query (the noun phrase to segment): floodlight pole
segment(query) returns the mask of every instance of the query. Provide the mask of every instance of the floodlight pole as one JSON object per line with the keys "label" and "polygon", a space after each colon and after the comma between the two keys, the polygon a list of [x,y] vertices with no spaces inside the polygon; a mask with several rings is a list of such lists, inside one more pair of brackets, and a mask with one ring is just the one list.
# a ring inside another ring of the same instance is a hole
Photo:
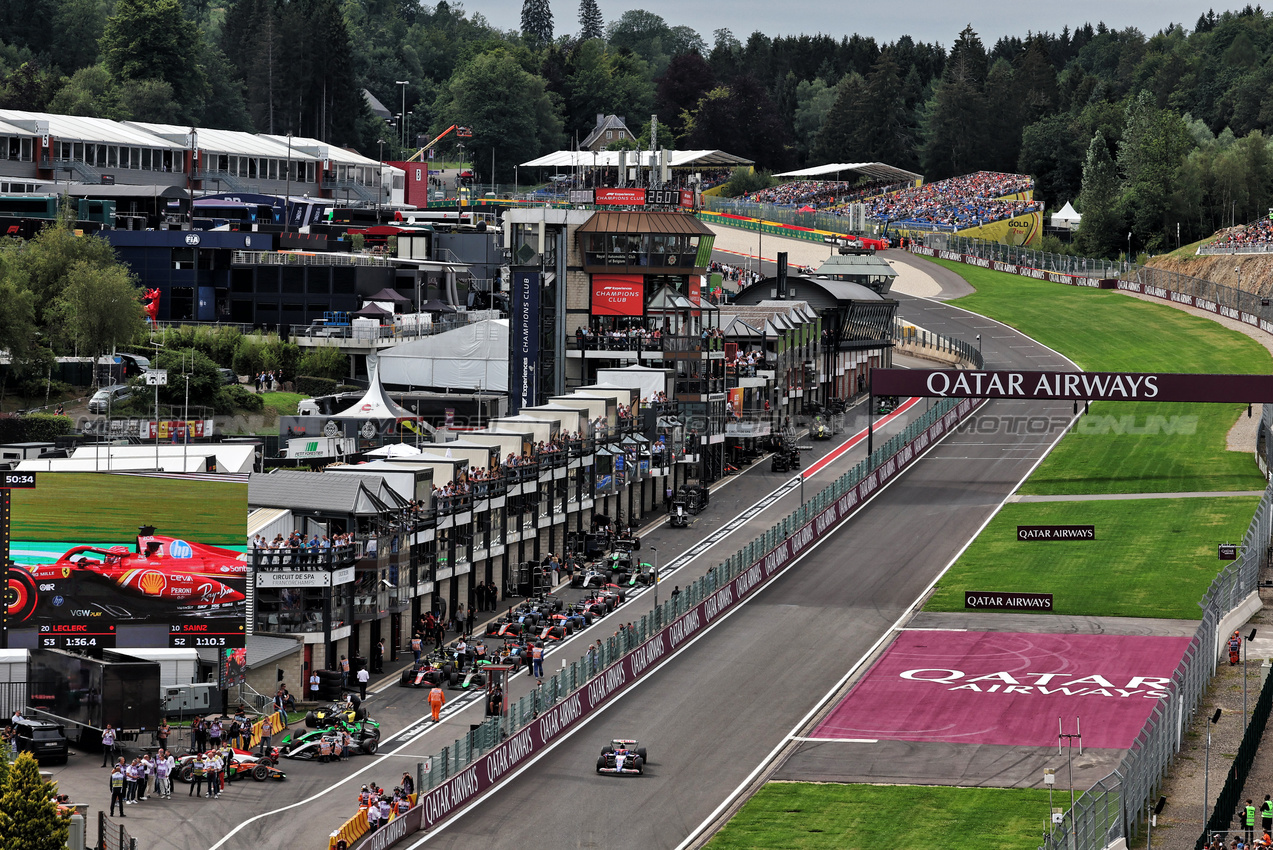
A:
{"label": "floodlight pole", "polygon": [[1078,742],[1080,757],[1082,753],[1081,729],[1080,718],[1076,715],[1076,733],[1064,733],[1061,719],[1058,717],[1058,749],[1066,749],[1071,801],[1070,815],[1071,825],[1071,844],[1077,850],[1077,841],[1074,787],[1072,769],[1072,754],[1074,742]]}
{"label": "floodlight pole", "polygon": [[1203,825],[1204,833],[1209,822],[1209,754],[1211,742],[1211,728],[1220,719],[1222,712],[1218,707],[1215,712],[1209,719],[1207,725],[1207,734],[1204,767],[1204,804]]}

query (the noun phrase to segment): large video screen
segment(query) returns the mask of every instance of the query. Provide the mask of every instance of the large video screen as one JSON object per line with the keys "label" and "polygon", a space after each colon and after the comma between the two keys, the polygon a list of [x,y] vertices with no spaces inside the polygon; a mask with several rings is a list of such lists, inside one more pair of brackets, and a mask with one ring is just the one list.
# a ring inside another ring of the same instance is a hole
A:
{"label": "large video screen", "polygon": [[9,647],[88,649],[119,647],[243,647],[246,619],[246,554],[247,485],[245,479],[117,473],[39,473],[36,488],[11,491],[10,570],[6,597]]}

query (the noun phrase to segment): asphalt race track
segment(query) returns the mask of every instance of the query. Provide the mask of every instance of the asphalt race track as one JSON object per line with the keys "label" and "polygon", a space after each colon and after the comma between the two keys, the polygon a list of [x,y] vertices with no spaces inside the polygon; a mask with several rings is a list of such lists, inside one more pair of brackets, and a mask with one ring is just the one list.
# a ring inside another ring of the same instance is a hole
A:
{"label": "asphalt race track", "polygon": [[[466,813],[414,843],[443,848],[519,848],[549,835],[557,847],[676,848],[798,727],[855,664],[874,647],[976,533],[1058,437],[1072,412],[1068,403],[991,402],[975,416],[973,426],[957,431],[881,492],[835,534],[753,600],[729,616],[538,761]],[[940,303],[899,296],[902,317],[926,329],[971,340],[980,333],[988,367],[1073,368],[1065,359],[1006,327]],[[600,778],[592,769],[600,749],[611,737],[639,738],[650,754],[645,776]],[[1028,417],[1051,423],[1045,432],[1011,425]]]}

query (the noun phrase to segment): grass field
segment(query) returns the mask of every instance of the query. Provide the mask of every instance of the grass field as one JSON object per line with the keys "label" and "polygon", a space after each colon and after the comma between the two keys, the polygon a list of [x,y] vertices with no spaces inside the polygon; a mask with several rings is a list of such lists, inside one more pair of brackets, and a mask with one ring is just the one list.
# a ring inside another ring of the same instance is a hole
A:
{"label": "grass field", "polygon": [[297,404],[309,396],[298,393],[274,392],[267,392],[262,394],[263,403],[266,409],[275,411],[278,416],[292,416],[297,415]]}
{"label": "grass field", "polygon": [[709,850],[874,850],[881,848],[915,848],[938,847],[954,850],[1016,850],[1037,845],[1050,817],[1047,791],[1031,789],[960,788],[933,786],[885,786],[768,782],[708,843]]}
{"label": "grass field", "polygon": [[[1241,542],[1259,497],[1204,498],[1007,504],[939,582],[924,607],[927,611],[964,611],[964,590],[1054,593],[1054,613],[1099,616],[1158,617],[1178,619],[1199,619],[1198,603],[1218,570],[1216,543]],[[1095,525],[1095,541],[1017,541],[1016,525]]]}
{"label": "grass field", "polygon": [[[1003,322],[1064,354],[1086,370],[1146,372],[1267,373],[1273,368],[1273,358],[1263,346],[1210,320],[1163,305],[1143,302],[1115,292],[1070,287],[946,261],[937,261],[966,278],[978,291],[955,301],[957,305]],[[1250,453],[1226,451],[1225,436],[1246,407],[1239,405],[1119,403],[1092,404],[1088,418],[1060,443],[1021,490],[1026,493],[1117,493],[1263,489],[1263,480]],[[1151,416],[1167,427],[1145,428]]]}
{"label": "grass field", "polygon": [[246,538],[247,484],[240,482],[188,481],[102,473],[38,473],[36,490],[12,490],[12,536],[15,541],[65,541],[69,540],[130,542],[135,539],[139,525],[153,524],[160,535],[182,537],[210,545],[242,546]]}

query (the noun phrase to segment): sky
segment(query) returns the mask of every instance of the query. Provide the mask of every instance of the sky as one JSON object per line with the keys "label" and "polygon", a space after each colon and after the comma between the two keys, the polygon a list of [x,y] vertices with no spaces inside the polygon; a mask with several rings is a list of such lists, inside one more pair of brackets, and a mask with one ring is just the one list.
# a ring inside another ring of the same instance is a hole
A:
{"label": "sky", "polygon": [[[1181,23],[1190,31],[1199,17],[1212,7],[1217,11],[1241,8],[1247,3],[1168,0],[1070,0],[1054,3],[1019,0],[1015,3],[955,2],[948,0],[910,0],[904,3],[849,3],[821,0],[597,0],[607,25],[630,9],[642,9],[661,16],[671,26],[685,25],[697,30],[710,48],[716,28],[728,28],[741,42],[757,30],[772,36],[823,33],[839,38],[856,32],[886,44],[907,33],[918,41],[939,43],[948,49],[964,26],[971,24],[989,49],[1003,35],[1024,37],[1028,32],[1051,32],[1102,21],[1115,30],[1134,25],[1148,36],[1172,23]],[[504,30],[520,28],[521,0],[458,0],[467,13],[480,12],[494,26]],[[578,0],[551,0],[556,35],[572,33],[578,30]]]}

